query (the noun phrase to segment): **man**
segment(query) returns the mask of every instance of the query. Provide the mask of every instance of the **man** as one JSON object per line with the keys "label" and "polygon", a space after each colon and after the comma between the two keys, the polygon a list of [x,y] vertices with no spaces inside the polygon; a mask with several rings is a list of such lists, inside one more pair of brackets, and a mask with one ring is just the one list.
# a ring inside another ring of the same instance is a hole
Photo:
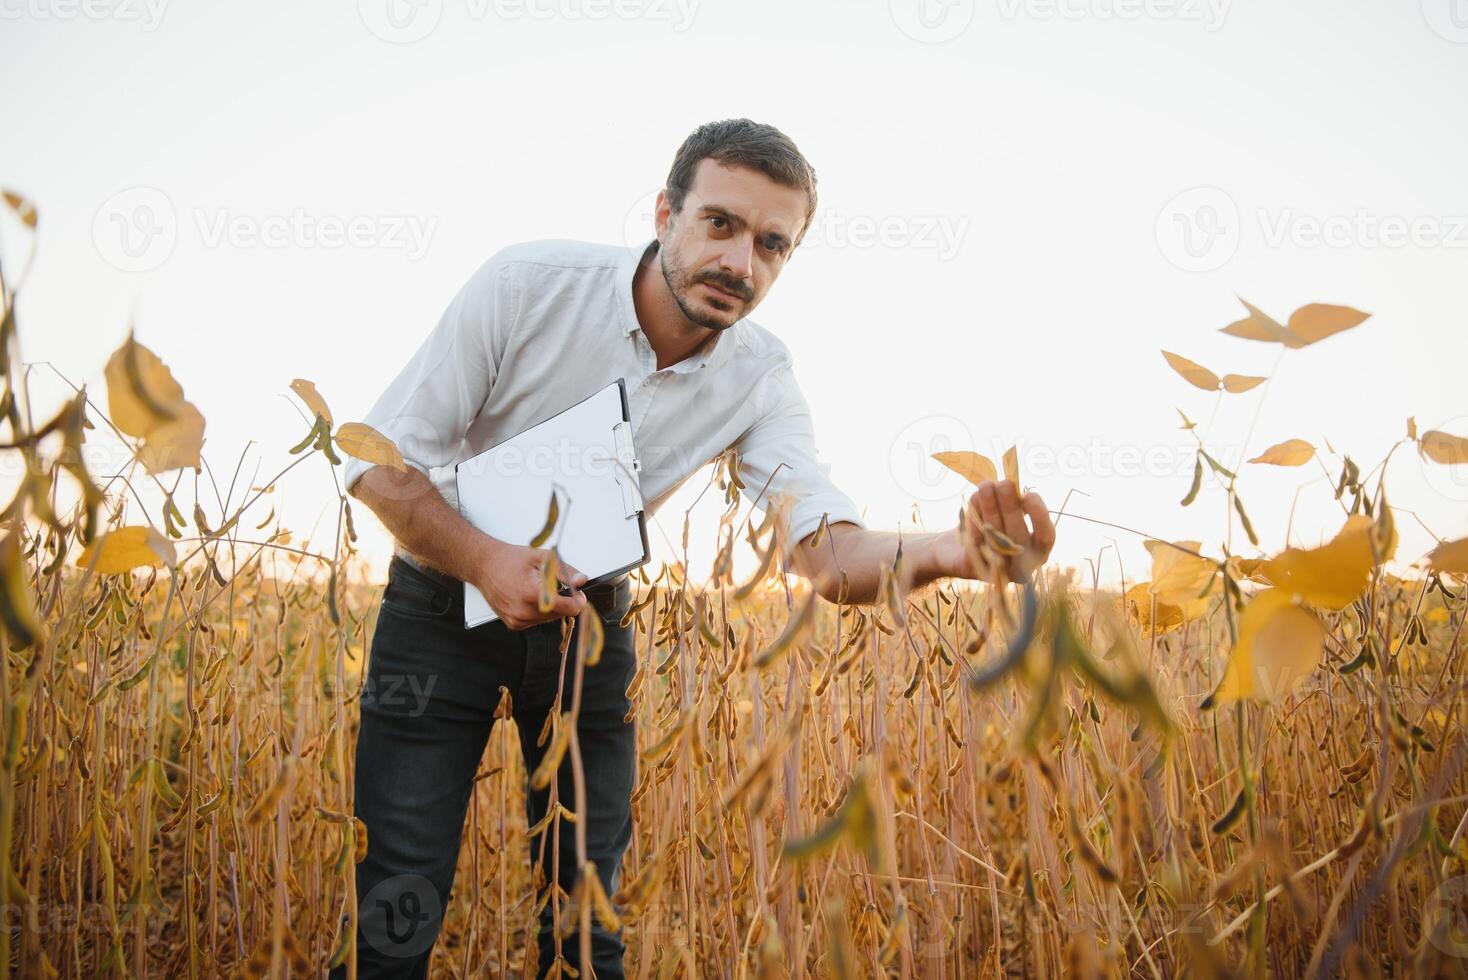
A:
{"label": "man", "polygon": [[[602,660],[584,674],[578,725],[588,811],[578,814],[597,873],[611,895],[630,836],[635,749],[625,689],[635,669],[632,629],[617,625],[631,602],[628,578],[583,590],[587,577],[562,563],[558,576],[572,589],[543,614],[537,603],[546,551],[494,540],[469,525],[456,511],[452,465],[592,394],[618,377],[626,378],[646,508],[652,514],[693,471],[733,446],[750,500],[761,492],[791,496],[786,562],[834,602],[845,572],[847,602],[872,602],[898,536],[866,530],[852,501],[829,481],[818,461],[811,420],[785,344],[747,317],[765,297],[806,233],[816,209],[816,175],[794,144],[775,128],[741,119],[702,125],[680,147],[655,210],[656,239],[635,250],[556,241],[513,246],[492,257],[459,292],[432,333],[374,406],[366,421],[397,442],[410,468],[407,474],[353,460],[345,470],[348,490],[376,513],[398,542],[372,643],[356,753],[356,811],[368,828],[368,854],[357,870],[360,976],[423,976],[448,901],[472,782],[504,687],[509,693],[528,770],[534,771],[545,749],[535,743],[561,684],[560,623],[592,601],[606,629]],[[979,522],[990,524],[1027,550],[1005,572],[1017,579],[1048,556],[1056,535],[1042,499],[1005,483],[983,483],[969,502],[975,518],[963,532],[979,540]],[[903,536],[904,585],[911,589],[945,576],[981,578],[959,529]],[[593,969],[601,980],[622,977],[622,942],[596,925]],[[463,629],[462,581],[479,587],[501,619],[473,629]],[[558,869],[562,886],[571,891],[577,873],[573,827],[563,823]],[[548,909],[538,936],[540,970],[549,969],[555,949]],[[538,823],[548,807],[548,792],[529,793],[528,819]],[[816,530],[825,515],[831,540],[817,548],[795,547]],[[573,799],[569,766],[561,766],[559,798]],[[563,944],[571,966],[580,967],[573,938]]]}

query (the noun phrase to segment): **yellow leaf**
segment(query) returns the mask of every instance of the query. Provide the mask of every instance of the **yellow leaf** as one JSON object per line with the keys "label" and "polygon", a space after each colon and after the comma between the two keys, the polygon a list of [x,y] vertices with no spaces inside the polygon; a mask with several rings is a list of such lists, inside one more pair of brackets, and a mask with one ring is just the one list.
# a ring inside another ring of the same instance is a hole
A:
{"label": "yellow leaf", "polygon": [[1192,619],[1206,611],[1207,597],[1203,590],[1208,587],[1210,593],[1217,584],[1214,563],[1200,556],[1201,541],[1179,541],[1171,543],[1177,547],[1156,540],[1148,540],[1143,543],[1153,558],[1150,592],[1158,597],[1159,603],[1180,608]]}
{"label": "yellow leaf", "polygon": [[1122,599],[1123,607],[1135,623],[1146,632],[1166,633],[1182,627],[1186,622],[1200,618],[1206,613],[1207,599],[1195,600],[1184,606],[1172,605],[1161,601],[1151,590],[1152,582],[1142,582],[1128,589]]}
{"label": "yellow leaf", "polygon": [[1441,543],[1428,554],[1430,570],[1437,573],[1448,573],[1460,575],[1468,575],[1468,538]]}
{"label": "yellow leaf", "polygon": [[148,473],[155,474],[175,469],[200,467],[205,425],[205,419],[191,403],[183,402],[174,421],[162,423],[152,430],[138,449],[137,455]]}
{"label": "yellow leaf", "polygon": [[319,416],[325,419],[329,429],[333,424],[333,418],[329,408],[313,383],[307,380],[298,378],[293,380],[290,386],[292,391],[303,401],[314,416]]}
{"label": "yellow leaf", "polygon": [[1245,558],[1234,556],[1229,559],[1230,568],[1235,579],[1240,580],[1246,579],[1271,585],[1262,573],[1262,569],[1269,559],[1257,558]]}
{"label": "yellow leaf", "polygon": [[1267,380],[1263,377],[1232,374],[1225,374],[1222,379],[1222,387],[1229,393],[1242,393],[1252,389]]}
{"label": "yellow leaf", "polygon": [[531,540],[529,544],[529,548],[540,548],[550,537],[553,532],[559,518],[559,506],[557,492],[552,488],[546,520],[542,528]]}
{"label": "yellow leaf", "polygon": [[991,460],[980,454],[970,451],[946,451],[932,454],[932,458],[949,468],[974,484],[998,480],[997,471]]}
{"label": "yellow leaf", "polygon": [[1182,356],[1162,349],[1162,354],[1169,364],[1184,380],[1205,391],[1216,391],[1220,384],[1220,380],[1216,374],[1208,369]]}
{"label": "yellow leaf", "polygon": [[1246,301],[1239,299],[1248,310],[1250,315],[1223,328],[1220,332],[1245,339],[1286,344],[1288,346],[1298,346],[1296,339],[1285,327]]}
{"label": "yellow leaf", "polygon": [[540,587],[536,606],[541,614],[548,613],[553,607],[559,595],[559,564],[558,555],[555,549],[549,549],[541,567]]}
{"label": "yellow leaf", "polygon": [[1414,441],[1418,439],[1418,431],[1415,417],[1409,417],[1407,420],[1407,430],[1408,438],[1414,440]]}
{"label": "yellow leaf", "polygon": [[199,468],[205,420],[195,407],[184,399],[182,388],[159,357],[130,337],[111,357],[104,370],[107,383],[109,412],[114,425],[124,434],[142,440],[137,456],[150,474],[183,467]]}
{"label": "yellow leaf", "polygon": [[1314,614],[1296,604],[1287,589],[1269,589],[1254,595],[1240,616],[1238,641],[1231,655],[1222,681],[1212,697],[1214,701],[1235,701],[1248,698],[1260,701],[1275,701],[1287,695],[1320,666],[1326,630]]}
{"label": "yellow leaf", "polygon": [[1012,446],[1003,454],[1002,463],[1005,479],[1013,484],[1017,490],[1020,486],[1020,478],[1017,453],[1017,447]]}
{"label": "yellow leaf", "polygon": [[1271,447],[1258,456],[1249,460],[1250,463],[1260,463],[1280,466],[1293,467],[1305,465],[1314,457],[1316,451],[1314,446],[1307,441],[1299,439],[1291,439]]}
{"label": "yellow leaf", "polygon": [[1364,313],[1349,307],[1325,304],[1309,304],[1298,309],[1290,316],[1287,328],[1299,341],[1299,346],[1309,345],[1337,333],[1356,327],[1369,318],[1370,314]]}
{"label": "yellow leaf", "polygon": [[176,420],[184,398],[182,389],[167,367],[152,351],[135,341],[131,336],[112,354],[104,370],[108,388],[109,413],[114,424],[126,435],[144,439],[151,430],[160,424]]}
{"label": "yellow leaf", "polygon": [[1372,519],[1359,513],[1348,518],[1342,529],[1330,543],[1314,549],[1290,549],[1264,564],[1259,570],[1283,591],[1296,593],[1315,605],[1335,610],[1343,609],[1364,592],[1375,564],[1390,559],[1395,551],[1395,540],[1380,542]]}
{"label": "yellow leaf", "polygon": [[7,189],[2,192],[4,200],[16,213],[24,225],[32,229],[37,228],[38,214],[32,202],[20,195]]}
{"label": "yellow leaf", "polygon": [[338,447],[347,454],[364,461],[387,466],[406,472],[407,467],[398,448],[392,441],[373,428],[363,423],[349,422],[339,426],[334,437]]}
{"label": "yellow leaf", "polygon": [[95,555],[95,571],[102,575],[121,574],[142,567],[154,567],[175,564],[177,559],[172,542],[152,527],[139,525],[119,528],[105,534],[84,549],[76,562],[77,567],[85,568],[92,564]]}
{"label": "yellow leaf", "polygon": [[1468,438],[1447,433],[1437,430],[1429,430],[1421,435],[1419,442],[1419,451],[1421,455],[1436,462],[1450,465],[1468,463]]}

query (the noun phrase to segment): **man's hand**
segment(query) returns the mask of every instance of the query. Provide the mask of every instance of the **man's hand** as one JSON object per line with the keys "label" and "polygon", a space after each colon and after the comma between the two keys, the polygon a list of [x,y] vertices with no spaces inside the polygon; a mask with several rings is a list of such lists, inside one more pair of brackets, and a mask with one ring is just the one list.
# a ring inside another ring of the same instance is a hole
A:
{"label": "man's hand", "polygon": [[509,629],[519,631],[560,618],[576,616],[588,600],[580,588],[588,580],[585,575],[563,561],[558,563],[557,580],[575,590],[569,595],[556,594],[549,612],[540,612],[539,601],[544,566],[551,554],[550,549],[519,546],[495,541],[489,551],[489,557],[473,582]]}
{"label": "man's hand", "polygon": [[[1021,498],[1014,484],[1007,481],[984,481],[966,503],[963,524],[939,535],[932,547],[938,575],[997,582],[1022,581],[1047,560],[1056,540],[1055,528],[1043,499],[1033,491]],[[999,552],[1007,549],[1002,541],[985,535],[983,528],[986,524],[1001,534],[1018,549],[1017,554],[1005,555]]]}

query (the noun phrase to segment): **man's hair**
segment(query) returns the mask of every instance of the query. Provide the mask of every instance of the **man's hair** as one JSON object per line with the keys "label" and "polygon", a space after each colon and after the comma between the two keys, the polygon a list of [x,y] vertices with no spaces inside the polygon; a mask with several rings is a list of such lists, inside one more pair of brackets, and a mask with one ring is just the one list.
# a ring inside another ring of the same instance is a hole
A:
{"label": "man's hair", "polygon": [[667,180],[666,193],[674,213],[680,213],[700,160],[710,158],[726,166],[742,166],[757,170],[779,184],[805,191],[808,199],[805,224],[794,237],[798,244],[813,219],[817,203],[816,176],[814,169],[789,137],[773,126],[739,118],[706,123],[690,134],[677,151]]}

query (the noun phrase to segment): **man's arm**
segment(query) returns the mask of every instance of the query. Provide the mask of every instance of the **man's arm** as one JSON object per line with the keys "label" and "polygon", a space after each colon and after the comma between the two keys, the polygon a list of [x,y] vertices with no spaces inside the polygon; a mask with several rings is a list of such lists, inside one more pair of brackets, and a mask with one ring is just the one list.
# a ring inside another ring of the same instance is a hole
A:
{"label": "man's arm", "polygon": [[580,587],[588,580],[584,574],[563,561],[558,566],[558,581],[573,587],[572,595],[556,597],[550,611],[543,613],[537,607],[541,578],[549,550],[508,544],[477,529],[450,506],[425,474],[410,467],[404,473],[379,465],[368,468],[352,486],[350,493],[369,507],[392,535],[411,553],[428,564],[478,588],[507,627],[519,629],[564,616],[576,616],[586,601]]}
{"label": "man's arm", "polygon": [[[964,526],[938,532],[902,534],[902,592],[908,592],[944,577],[990,580],[1021,580],[1048,558],[1055,541],[1055,529],[1043,500],[1033,491],[1021,497],[1012,482],[984,482],[970,498]],[[872,603],[877,600],[882,566],[893,561],[900,536],[894,532],[876,532],[845,522],[829,523],[827,539],[811,549],[809,535],[800,541],[792,552],[793,571],[810,580],[819,593],[829,601],[856,604]],[[975,567],[973,559],[983,538],[982,524],[1000,531],[1022,550],[1001,567]],[[842,572],[847,580],[844,600],[840,597]]]}
{"label": "man's arm", "polygon": [[[539,610],[541,573],[550,551],[509,545],[477,530],[451,507],[428,478],[429,469],[452,464],[467,430],[493,388],[507,343],[520,315],[520,290],[509,266],[495,257],[484,264],[459,291],[427,338],[374,404],[365,421],[396,444],[406,464],[406,473],[349,458],[342,474],[347,491],[367,505],[408,552],[426,563],[478,588],[506,625],[517,630],[563,616],[575,615],[586,601],[581,591],[556,599],[547,613]],[[586,579],[577,569],[561,566],[559,580],[578,588]]]}

